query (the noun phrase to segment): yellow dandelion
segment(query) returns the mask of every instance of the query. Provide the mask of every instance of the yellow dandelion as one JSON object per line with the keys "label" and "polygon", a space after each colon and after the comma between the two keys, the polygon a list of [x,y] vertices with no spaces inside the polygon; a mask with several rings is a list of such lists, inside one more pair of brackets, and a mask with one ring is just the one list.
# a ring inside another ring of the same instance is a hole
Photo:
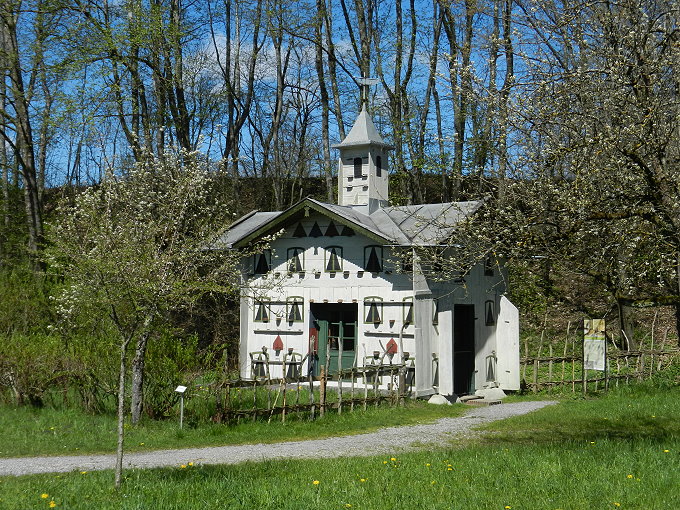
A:
{"label": "yellow dandelion", "polygon": [[447,471],[452,471],[453,470],[450,466],[449,468],[448,466]]}
{"label": "yellow dandelion", "polygon": [[395,457],[391,457],[390,460],[390,461],[395,462],[397,459]]}
{"label": "yellow dandelion", "polygon": [[361,478],[360,481],[362,483],[366,482],[366,479],[365,478]]}
{"label": "yellow dandelion", "polygon": [[51,508],[55,508],[57,505],[55,501],[53,500],[51,500],[49,504],[50,509]]}
{"label": "yellow dandelion", "polygon": [[669,450],[668,449],[664,449],[663,452],[665,453],[669,453]]}
{"label": "yellow dandelion", "polygon": [[507,505],[503,508],[506,510],[510,510],[511,508],[511,506]]}
{"label": "yellow dandelion", "polygon": [[615,507],[619,507],[622,505],[618,502],[614,502],[613,504]]}
{"label": "yellow dandelion", "polygon": [[434,481],[433,479],[431,482],[431,485],[435,485],[436,483],[435,479]]}
{"label": "yellow dandelion", "polygon": [[431,464],[430,463],[426,463],[425,466],[429,468],[430,466],[431,468]]}
{"label": "yellow dandelion", "polygon": [[180,467],[181,469],[185,469],[187,466],[184,464],[183,463]]}
{"label": "yellow dandelion", "polygon": [[311,483],[313,483],[313,485],[317,486],[321,483],[320,482],[319,480],[315,480]]}
{"label": "yellow dandelion", "polygon": [[139,445],[139,446],[143,446],[146,444],[144,442],[140,442]]}
{"label": "yellow dandelion", "polygon": [[345,505],[346,508],[351,508],[352,506],[352,505],[348,503],[346,504]]}
{"label": "yellow dandelion", "polygon": [[189,466],[191,467],[195,465],[194,464],[193,462],[189,462],[188,465]]}
{"label": "yellow dandelion", "polygon": [[87,474],[87,471],[80,471],[80,474],[83,475]]}
{"label": "yellow dandelion", "polygon": [[628,474],[627,477],[628,479],[632,479],[633,477],[633,475],[632,474]]}
{"label": "yellow dandelion", "polygon": [[384,462],[383,460],[383,464],[387,464],[389,462],[385,460]]}
{"label": "yellow dandelion", "polygon": [[591,441],[590,444],[593,445],[595,444],[595,441]]}
{"label": "yellow dandelion", "polygon": [[447,467],[452,467],[452,464],[447,464]]}
{"label": "yellow dandelion", "polygon": [[46,499],[50,496],[46,493],[42,493],[40,497],[43,499]]}

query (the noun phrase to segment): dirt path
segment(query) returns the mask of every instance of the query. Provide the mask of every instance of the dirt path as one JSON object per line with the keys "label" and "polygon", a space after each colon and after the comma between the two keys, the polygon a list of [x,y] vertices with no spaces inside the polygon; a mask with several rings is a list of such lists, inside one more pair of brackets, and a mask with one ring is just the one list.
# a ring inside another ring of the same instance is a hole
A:
{"label": "dirt path", "polygon": [[[366,456],[399,452],[437,445],[458,439],[468,438],[482,434],[473,427],[489,422],[528,413],[556,402],[550,401],[536,401],[505,404],[470,409],[464,416],[456,418],[443,418],[432,424],[385,428],[370,433],[314,440],[294,441],[270,444],[257,444],[165,450],[125,454],[123,465],[127,468],[147,468],[178,465],[192,462],[196,464],[234,464],[249,461],[255,462],[276,459],[341,457],[348,456]],[[0,476],[17,476],[30,474],[114,469],[115,454],[95,455],[16,458],[0,459]]]}

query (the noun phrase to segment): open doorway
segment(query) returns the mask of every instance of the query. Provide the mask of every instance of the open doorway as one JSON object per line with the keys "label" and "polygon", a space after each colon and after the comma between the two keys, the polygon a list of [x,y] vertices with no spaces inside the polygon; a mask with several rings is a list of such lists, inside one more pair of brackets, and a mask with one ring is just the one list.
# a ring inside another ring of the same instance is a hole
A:
{"label": "open doorway", "polygon": [[475,353],[475,310],[473,305],[455,304],[454,309],[453,348],[453,367],[454,393],[457,395],[464,395],[472,393],[474,389]]}
{"label": "open doorway", "polygon": [[[356,353],[358,304],[354,303],[349,304],[337,303],[327,303],[319,304],[313,303],[310,308],[313,326],[318,332],[318,358],[314,366],[314,375],[319,375],[320,367],[328,362],[328,374],[337,373],[339,365],[343,370],[354,366]],[[342,356],[339,355],[342,346]]]}

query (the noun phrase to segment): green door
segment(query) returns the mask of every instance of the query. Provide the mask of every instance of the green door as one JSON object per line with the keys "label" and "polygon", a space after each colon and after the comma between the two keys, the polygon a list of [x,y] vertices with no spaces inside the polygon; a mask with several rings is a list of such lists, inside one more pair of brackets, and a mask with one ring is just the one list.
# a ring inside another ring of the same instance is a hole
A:
{"label": "green door", "polygon": [[[327,356],[329,355],[329,374],[337,373],[339,366],[344,370],[354,366],[356,346],[357,324],[357,305],[328,305],[327,309],[320,309],[316,311],[319,334],[318,339],[318,359],[317,366],[326,365]],[[340,364],[340,354],[342,346],[342,359]]]}
{"label": "green door", "polygon": [[[327,349],[330,348],[329,373],[337,373],[339,367],[346,369],[353,367],[355,358],[356,328],[356,322],[343,322],[345,321],[331,322],[322,320],[318,322],[320,326],[319,339],[319,365],[325,365],[327,357]],[[342,361],[341,366],[339,363],[341,346],[342,348]]]}

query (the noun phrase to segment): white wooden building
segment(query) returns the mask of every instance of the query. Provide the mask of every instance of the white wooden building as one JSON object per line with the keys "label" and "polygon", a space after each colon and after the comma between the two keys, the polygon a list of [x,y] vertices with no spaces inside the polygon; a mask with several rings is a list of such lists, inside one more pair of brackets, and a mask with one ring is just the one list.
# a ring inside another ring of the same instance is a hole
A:
{"label": "white wooden building", "polygon": [[305,357],[302,373],[316,372],[330,357],[330,371],[371,363],[400,363],[406,358],[415,365],[415,391],[417,396],[467,394],[486,388],[519,389],[519,338],[518,311],[505,296],[505,270],[492,260],[483,261],[466,274],[452,281],[439,281],[424,271],[418,257],[419,248],[444,244],[458,222],[480,209],[481,201],[391,207],[388,203],[388,151],[392,148],[383,141],[366,111],[362,111],[344,141],[334,147],[339,150],[339,204],[329,204],[306,198],[286,210],[277,212],[253,212],[236,221],[221,239],[228,249],[241,249],[254,246],[263,239],[273,238],[267,249],[244,258],[242,267],[243,289],[240,313],[240,368],[242,377],[256,377],[251,359],[265,348],[270,361],[271,377],[281,377],[283,359],[291,351]]}

